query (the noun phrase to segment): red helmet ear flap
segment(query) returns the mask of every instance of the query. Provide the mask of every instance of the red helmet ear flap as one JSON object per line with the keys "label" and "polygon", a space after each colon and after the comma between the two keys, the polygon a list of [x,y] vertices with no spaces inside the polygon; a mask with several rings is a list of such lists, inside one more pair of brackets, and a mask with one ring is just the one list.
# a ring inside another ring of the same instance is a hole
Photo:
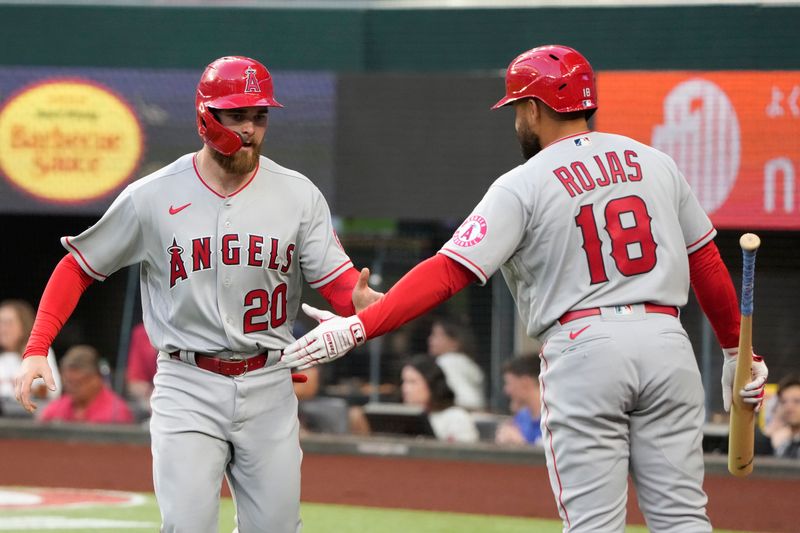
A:
{"label": "red helmet ear flap", "polygon": [[197,118],[198,132],[201,138],[214,149],[226,156],[231,156],[242,147],[242,140],[237,134],[223,126],[216,118],[209,108],[202,101],[197,108]]}

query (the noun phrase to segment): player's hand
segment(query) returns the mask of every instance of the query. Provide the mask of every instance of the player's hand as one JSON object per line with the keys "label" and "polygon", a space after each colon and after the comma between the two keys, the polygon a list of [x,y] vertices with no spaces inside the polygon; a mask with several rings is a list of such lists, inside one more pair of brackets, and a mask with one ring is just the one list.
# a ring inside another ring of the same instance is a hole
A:
{"label": "player's hand", "polygon": [[369,286],[370,270],[367,268],[363,268],[360,272],[359,278],[352,292],[352,301],[357,313],[364,309],[382,297],[384,293],[373,290]]}
{"label": "player's hand", "polygon": [[517,426],[512,422],[505,422],[498,427],[495,436],[495,443],[503,445],[523,445],[528,444],[524,436]]}
{"label": "player's hand", "polygon": [[46,355],[31,355],[23,359],[21,366],[15,377],[14,383],[16,400],[29,412],[34,412],[38,406],[31,399],[31,386],[34,379],[42,377],[48,389],[52,391],[56,390],[54,379]]}
{"label": "player's hand", "polygon": [[[751,381],[745,385],[743,389],[737,392],[741,397],[743,402],[753,404],[755,412],[759,411],[763,402],[765,385],[768,375],[768,369],[762,358],[754,353],[752,357],[753,361],[751,367]],[[723,404],[726,412],[730,411],[732,400],[732,391],[738,353],[738,348],[728,348],[723,350],[724,354],[724,358],[722,374],[722,384]]]}
{"label": "player's hand", "polygon": [[301,371],[336,359],[343,356],[353,348],[366,342],[366,338],[363,325],[357,316],[341,317],[327,311],[317,309],[306,304],[302,304],[303,311],[310,317],[318,321],[319,325],[311,331],[285,348],[281,360],[282,366]]}

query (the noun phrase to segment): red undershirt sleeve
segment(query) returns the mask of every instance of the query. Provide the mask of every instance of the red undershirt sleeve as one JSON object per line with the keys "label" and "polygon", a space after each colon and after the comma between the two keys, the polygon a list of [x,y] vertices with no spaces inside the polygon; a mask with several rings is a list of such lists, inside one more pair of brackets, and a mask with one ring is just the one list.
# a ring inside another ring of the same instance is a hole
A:
{"label": "red undershirt sleeve", "polygon": [[358,316],[364,325],[367,338],[373,338],[389,332],[423,314],[448,299],[471,283],[477,281],[477,277],[465,267],[444,255],[438,254],[419,264],[404,276],[379,300],[360,312]]}
{"label": "red undershirt sleeve", "polygon": [[318,288],[317,291],[326,299],[333,309],[336,314],[342,316],[350,316],[356,313],[352,300],[352,293],[359,277],[359,271],[351,267],[331,282]]}
{"label": "red undershirt sleeve", "polygon": [[34,355],[41,355],[46,356],[53,341],[74,310],[83,293],[94,280],[83,271],[72,255],[68,254],[57,264],[46,286],[42,296],[34,323],[23,357]]}
{"label": "red undershirt sleeve", "polygon": [[729,273],[714,242],[712,241],[703,247],[689,255],[689,267],[691,284],[700,305],[710,322],[718,341],[723,348],[737,347],[738,343],[740,320],[740,314],[738,306],[738,299]]}

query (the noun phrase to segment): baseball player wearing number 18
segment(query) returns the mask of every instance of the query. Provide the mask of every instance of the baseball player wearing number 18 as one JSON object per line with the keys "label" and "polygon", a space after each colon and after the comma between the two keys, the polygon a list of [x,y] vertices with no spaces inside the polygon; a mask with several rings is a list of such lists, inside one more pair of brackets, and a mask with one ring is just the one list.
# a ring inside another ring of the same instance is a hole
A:
{"label": "baseball player wearing number 18", "polygon": [[[686,304],[690,282],[726,353],[723,375],[724,407],[729,407],[739,328],[736,292],[713,240],[716,232],[673,160],[661,152],[624,136],[589,131],[587,120],[598,106],[593,69],[582,55],[569,47],[554,45],[532,49],[515,58],[506,71],[506,95],[493,107],[514,106],[516,133],[527,161],[499,178],[438,254],[412,269],[381,300],[352,317],[326,317],[325,321],[285,350],[284,364],[304,368],[340,357],[358,343],[388,332],[434,307],[472,282],[483,284],[500,268],[529,334],[545,341],[541,354],[542,432],[552,490],[566,532],[620,532],[624,531],[628,472],[632,474],[641,508],[651,532],[711,532],[703,488],[702,426],[704,421],[703,389],[693,350],[679,319],[679,308]],[[768,370],[760,358],[753,358],[751,383],[737,393],[748,403],[759,405]]]}
{"label": "baseball player wearing number 18", "polygon": [[36,409],[30,398],[30,382],[39,375],[53,383],[46,360],[47,349],[88,285],[126,266],[140,263],[143,313],[147,335],[159,350],[150,421],[154,487],[162,516],[162,532],[217,532],[219,493],[224,474],[235,499],[238,533],[274,532],[293,533],[301,529],[299,513],[301,453],[298,436],[297,403],[289,371],[279,363],[282,348],[293,341],[292,328],[297,313],[303,279],[322,294],[339,314],[350,315],[380,296],[367,286],[367,268],[359,274],[335,237],[327,204],[319,190],[305,177],[260,155],[270,108],[283,107],[274,97],[271,75],[260,62],[244,57],[223,57],[211,63],[202,74],[196,93],[197,129],[205,146],[125,188],[98,222],[79,236],[61,238],[68,253],[56,268],[44,292],[16,386],[17,399],[29,410]]}

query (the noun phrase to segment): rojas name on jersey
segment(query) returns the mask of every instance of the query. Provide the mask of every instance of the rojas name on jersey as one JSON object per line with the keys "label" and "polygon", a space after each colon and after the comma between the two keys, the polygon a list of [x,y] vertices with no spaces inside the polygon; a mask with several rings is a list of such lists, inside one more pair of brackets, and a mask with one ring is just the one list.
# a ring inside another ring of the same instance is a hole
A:
{"label": "rojas name on jersey", "polygon": [[632,150],[625,150],[622,159],[616,151],[607,151],[604,156],[594,155],[591,163],[587,164],[580,160],[573,161],[569,166],[565,165],[553,170],[553,173],[572,198],[596,187],[604,187],[621,182],[637,182],[643,179],[642,168],[638,161],[638,154]]}

